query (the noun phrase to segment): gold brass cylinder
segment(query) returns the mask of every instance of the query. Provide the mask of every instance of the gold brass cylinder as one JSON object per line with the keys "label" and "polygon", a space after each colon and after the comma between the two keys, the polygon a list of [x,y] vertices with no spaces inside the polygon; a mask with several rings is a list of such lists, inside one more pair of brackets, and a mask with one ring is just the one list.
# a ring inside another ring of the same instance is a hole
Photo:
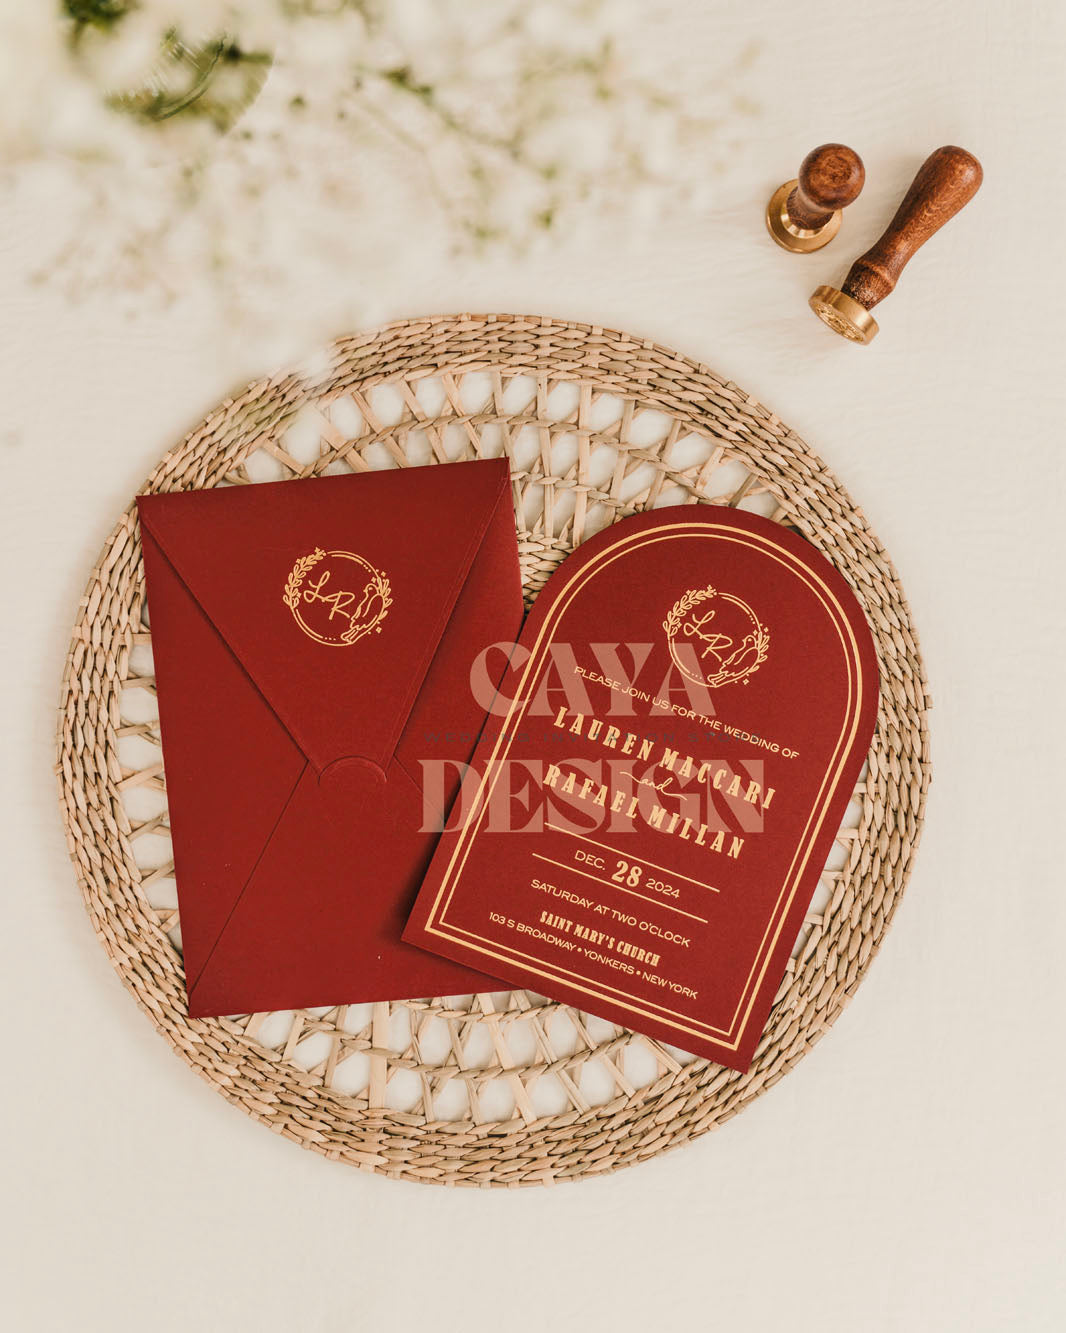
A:
{"label": "gold brass cylinder", "polygon": [[809,305],[816,315],[835,332],[848,340],[865,345],[870,343],[878,332],[878,324],[870,312],[860,303],[839,290],[827,285],[818,286],[809,299]]}
{"label": "gold brass cylinder", "polygon": [[770,235],[779,245],[793,253],[810,253],[818,250],[830,242],[839,230],[842,218],[842,210],[836,210],[821,228],[812,230],[799,228],[790,218],[787,211],[787,201],[792,192],[799,185],[796,179],[784,183],[777,189],[769,201],[766,211],[766,222]]}

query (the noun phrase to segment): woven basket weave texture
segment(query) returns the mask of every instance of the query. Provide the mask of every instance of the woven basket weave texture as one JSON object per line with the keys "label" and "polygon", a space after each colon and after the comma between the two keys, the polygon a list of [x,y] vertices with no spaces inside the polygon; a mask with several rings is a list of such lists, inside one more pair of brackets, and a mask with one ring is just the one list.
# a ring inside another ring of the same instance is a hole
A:
{"label": "woven basket weave texture", "polygon": [[303,369],[259,381],[212,412],[152,473],[142,490],[170,491],[504,455],[510,459],[524,586],[530,602],[568,552],[608,523],[648,508],[679,503],[733,504],[793,525],[843,572],[865,608],[880,659],[881,697],[873,745],[749,1071],[741,1075],[525,991],[202,1020],[188,1019],[138,531],[133,505],[120,517],[93,570],[74,627],[61,690],[57,776],[69,848],[93,926],[125,985],[172,1047],[223,1096],[282,1135],[333,1158],[390,1176],[467,1186],[544,1184],[606,1172],[687,1142],[723,1123],[786,1073],[834,1023],[870,965],[902,894],[918,844],[929,777],[926,683],[907,602],[886,552],[835,477],[798,437],[749,395],[682,355],[622,333],[540,317],[454,316],[411,321],[339,340]]}

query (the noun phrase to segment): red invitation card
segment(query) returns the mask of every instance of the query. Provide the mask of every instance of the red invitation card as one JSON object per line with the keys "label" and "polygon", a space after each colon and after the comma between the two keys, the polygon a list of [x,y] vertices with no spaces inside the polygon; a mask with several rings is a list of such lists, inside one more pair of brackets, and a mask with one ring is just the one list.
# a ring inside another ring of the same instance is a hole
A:
{"label": "red invitation card", "polygon": [[878,701],[878,663],[863,612],[844,578],[800,536],[759,516],[716,506],[659,509],[615,524],[585,543],[555,573],[533,608],[500,689],[492,725],[477,750],[405,932],[405,940],[735,1068],[747,1068],[869,746]]}
{"label": "red invitation card", "polygon": [[480,660],[488,698],[507,658],[491,644],[513,644],[522,619],[522,601],[509,472],[504,459],[138,497],[190,1015],[199,1016],[447,994],[499,988],[477,961],[459,965],[400,942],[401,931],[483,723],[486,707],[468,689],[471,660]]}

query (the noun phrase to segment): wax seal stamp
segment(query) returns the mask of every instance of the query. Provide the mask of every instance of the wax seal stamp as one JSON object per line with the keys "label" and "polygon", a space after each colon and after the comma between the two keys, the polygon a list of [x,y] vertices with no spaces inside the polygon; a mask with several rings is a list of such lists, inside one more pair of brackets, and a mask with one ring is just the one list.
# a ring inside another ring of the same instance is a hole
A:
{"label": "wax seal stamp", "polygon": [[858,153],[843,144],[827,143],[816,148],[802,161],[797,179],[787,181],[775,191],[767,207],[766,220],[769,233],[780,246],[794,253],[808,253],[818,250],[830,242],[839,230],[843,209],[858,197],[865,180],[864,166]]}
{"label": "wax seal stamp", "polygon": [[934,151],[921,166],[896,213],[879,240],[853,264],[841,288],[818,286],[808,301],[812,309],[832,330],[851,341],[867,345],[875,337],[879,327],[870,310],[892,292],[906,264],[922,245],[969,202],[981,184],[983,173],[979,161],[964,149],[946,145]]}

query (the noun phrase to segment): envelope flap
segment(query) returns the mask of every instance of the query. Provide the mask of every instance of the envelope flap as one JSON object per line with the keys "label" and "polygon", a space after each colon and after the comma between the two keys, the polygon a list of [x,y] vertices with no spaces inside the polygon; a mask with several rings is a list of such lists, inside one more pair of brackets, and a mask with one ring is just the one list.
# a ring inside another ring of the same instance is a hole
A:
{"label": "envelope flap", "polygon": [[[507,461],[492,460],[138,497],[140,521],[319,775],[339,761],[368,766],[380,778],[414,703],[490,521],[501,504],[510,504]],[[466,679],[456,681],[456,689],[469,689]]]}

